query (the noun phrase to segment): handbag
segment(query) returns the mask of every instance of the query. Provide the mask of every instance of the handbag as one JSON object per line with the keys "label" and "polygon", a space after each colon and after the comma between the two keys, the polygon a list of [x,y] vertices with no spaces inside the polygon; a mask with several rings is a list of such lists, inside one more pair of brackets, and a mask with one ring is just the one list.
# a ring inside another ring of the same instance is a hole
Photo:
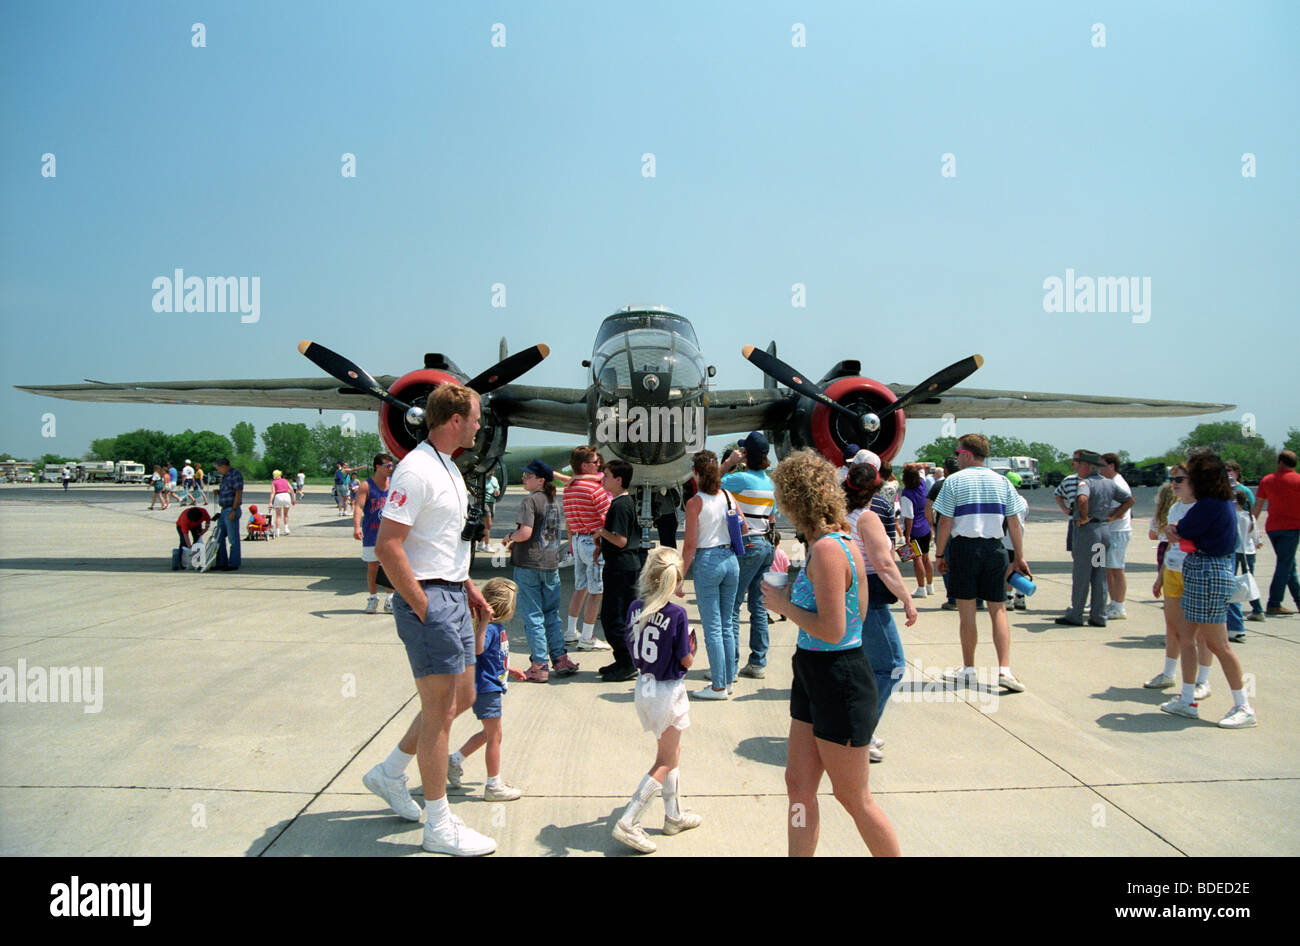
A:
{"label": "handbag", "polygon": [[1259,599],[1260,593],[1254,575],[1248,571],[1234,577],[1234,589],[1229,601],[1233,603],[1244,603]]}
{"label": "handbag", "polygon": [[738,556],[743,556],[745,552],[745,546],[743,536],[743,519],[739,511],[733,506],[729,492],[722,490],[727,506],[726,519],[731,542],[732,551]]}
{"label": "handbag", "polygon": [[905,563],[913,561],[921,555],[920,545],[916,539],[913,539],[904,545],[895,548],[901,562]]}

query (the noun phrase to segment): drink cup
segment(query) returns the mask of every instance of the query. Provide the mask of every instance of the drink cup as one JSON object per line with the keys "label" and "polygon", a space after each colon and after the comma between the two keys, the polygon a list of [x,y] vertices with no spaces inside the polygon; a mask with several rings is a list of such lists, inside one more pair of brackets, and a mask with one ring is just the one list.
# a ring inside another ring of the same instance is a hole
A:
{"label": "drink cup", "polygon": [[774,572],[769,570],[763,574],[762,579],[764,582],[775,588],[781,588],[785,587],[788,581],[788,574],[781,572]]}
{"label": "drink cup", "polygon": [[1036,591],[1036,584],[1019,572],[1013,572],[1009,578],[1008,582],[1015,591],[1026,596],[1032,596]]}

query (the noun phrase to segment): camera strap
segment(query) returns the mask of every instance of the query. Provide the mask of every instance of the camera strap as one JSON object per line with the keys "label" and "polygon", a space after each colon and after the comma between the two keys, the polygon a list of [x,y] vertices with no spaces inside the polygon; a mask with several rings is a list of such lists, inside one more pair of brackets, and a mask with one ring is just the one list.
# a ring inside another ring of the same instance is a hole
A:
{"label": "camera strap", "polygon": [[462,513],[462,519],[461,528],[464,529],[468,519],[468,490],[462,500],[461,491],[456,486],[456,477],[452,475],[451,471],[442,457],[441,451],[437,447],[430,444],[452,483],[453,487],[453,491],[457,497]]}

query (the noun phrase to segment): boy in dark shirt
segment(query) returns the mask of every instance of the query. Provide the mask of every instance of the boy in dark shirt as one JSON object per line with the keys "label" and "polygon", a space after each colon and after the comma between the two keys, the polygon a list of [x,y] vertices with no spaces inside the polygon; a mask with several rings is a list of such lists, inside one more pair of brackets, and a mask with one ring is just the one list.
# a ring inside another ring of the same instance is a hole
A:
{"label": "boy in dark shirt", "polygon": [[642,545],[642,532],[636,513],[635,503],[627,491],[632,481],[633,469],[630,463],[615,459],[607,465],[602,485],[613,497],[602,528],[595,533],[598,543],[598,552],[604,563],[602,572],[605,590],[601,605],[601,621],[606,640],[612,649],[615,662],[599,669],[605,682],[622,682],[635,679],[637,672],[626,643],[628,609],[636,595],[635,585],[645,557]]}

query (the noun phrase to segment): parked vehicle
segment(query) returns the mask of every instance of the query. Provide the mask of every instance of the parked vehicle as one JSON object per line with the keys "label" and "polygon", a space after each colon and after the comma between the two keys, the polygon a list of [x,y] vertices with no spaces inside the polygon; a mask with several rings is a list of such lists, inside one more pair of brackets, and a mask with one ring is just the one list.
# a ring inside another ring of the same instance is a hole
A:
{"label": "parked vehicle", "polygon": [[1015,472],[1021,477],[1021,487],[1035,489],[1042,483],[1039,473],[1039,464],[1036,458],[1024,456],[1014,457],[989,457],[984,465],[1005,476],[1009,472]]}
{"label": "parked vehicle", "polygon": [[101,480],[112,482],[115,478],[115,465],[113,461],[81,461],[76,466],[76,481],[81,482],[95,482]]}
{"label": "parked vehicle", "polygon": [[114,481],[120,483],[143,483],[146,479],[146,473],[144,465],[135,461],[119,460],[116,464],[114,472]]}

